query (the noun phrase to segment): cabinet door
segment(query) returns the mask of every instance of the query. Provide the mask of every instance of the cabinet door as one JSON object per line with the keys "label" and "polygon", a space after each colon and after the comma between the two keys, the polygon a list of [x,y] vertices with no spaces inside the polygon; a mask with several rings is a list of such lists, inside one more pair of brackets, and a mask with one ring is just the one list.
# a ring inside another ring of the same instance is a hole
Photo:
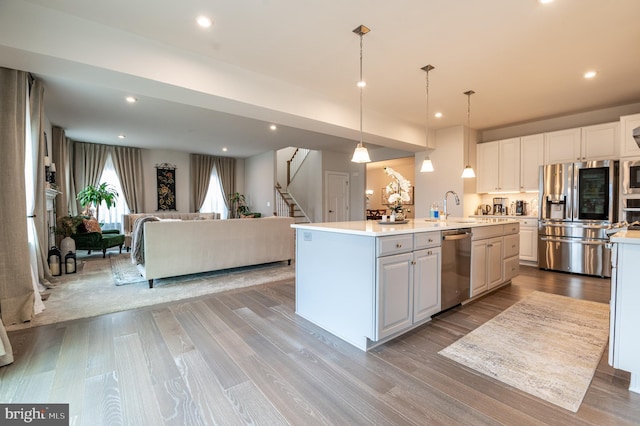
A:
{"label": "cabinet door", "polygon": [[441,280],[441,247],[430,248],[432,249],[419,250],[414,253],[414,312],[413,318],[414,322],[418,322],[440,312],[441,302],[440,284]]}
{"label": "cabinet door", "polygon": [[529,227],[521,227],[519,236],[520,238],[520,253],[519,258],[522,260],[537,262],[537,228]]}
{"label": "cabinet door", "polygon": [[499,155],[499,141],[483,143],[477,145],[477,168],[478,166],[476,185],[477,183],[477,192],[482,193],[497,191],[499,186],[499,171],[497,166]]}
{"label": "cabinet door", "polygon": [[577,128],[560,131],[545,133],[545,148],[546,164],[565,163],[579,161],[581,158],[581,129]]}
{"label": "cabinet door", "polygon": [[635,141],[632,135],[633,129],[640,127],[640,114],[633,114],[635,115],[624,116],[620,117],[620,157],[627,157],[631,156],[636,157],[640,156],[640,148]]}
{"label": "cabinet door", "polygon": [[619,138],[619,122],[598,125],[582,127],[582,160],[595,160],[618,159],[617,150]]}
{"label": "cabinet door", "polygon": [[498,187],[500,191],[511,192],[520,192],[520,138],[513,138],[499,141],[499,158],[498,162],[499,176],[499,183]]}
{"label": "cabinet door", "polygon": [[471,256],[471,297],[473,297],[484,292],[488,289],[487,274],[487,240],[479,240],[477,241],[472,241]]}
{"label": "cabinet door", "polygon": [[539,191],[539,186],[540,166],[544,165],[544,134],[526,136],[521,138],[520,155],[520,191]]}
{"label": "cabinet door", "polygon": [[413,312],[413,253],[402,254],[377,258],[378,283],[377,288],[377,341],[412,326]]}
{"label": "cabinet door", "polygon": [[495,287],[503,282],[503,241],[502,237],[490,239],[487,243],[487,282],[488,290]]}

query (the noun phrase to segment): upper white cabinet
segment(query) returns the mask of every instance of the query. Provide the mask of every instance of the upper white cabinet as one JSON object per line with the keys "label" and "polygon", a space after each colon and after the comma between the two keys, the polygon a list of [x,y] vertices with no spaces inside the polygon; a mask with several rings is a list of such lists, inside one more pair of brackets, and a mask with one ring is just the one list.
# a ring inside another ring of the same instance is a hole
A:
{"label": "upper white cabinet", "polygon": [[520,191],[535,191],[539,190],[539,170],[540,166],[544,165],[544,134],[539,134],[535,135],[531,135],[520,138]]}
{"label": "upper white cabinet", "polygon": [[539,166],[544,164],[544,136],[542,134],[478,144],[477,149],[477,191],[481,193],[494,192],[511,192],[534,191],[538,190]]}
{"label": "upper white cabinet", "polygon": [[545,163],[549,164],[597,160],[614,159],[618,158],[617,150],[619,137],[618,135],[620,124],[616,122],[597,125],[551,132],[545,134]]}
{"label": "upper white cabinet", "polygon": [[633,129],[640,127],[640,114],[633,115],[623,116],[620,119],[620,157],[640,157],[640,149],[632,136]]}
{"label": "upper white cabinet", "polygon": [[578,161],[581,156],[581,132],[579,128],[545,133],[545,163],[548,164],[562,163]]}

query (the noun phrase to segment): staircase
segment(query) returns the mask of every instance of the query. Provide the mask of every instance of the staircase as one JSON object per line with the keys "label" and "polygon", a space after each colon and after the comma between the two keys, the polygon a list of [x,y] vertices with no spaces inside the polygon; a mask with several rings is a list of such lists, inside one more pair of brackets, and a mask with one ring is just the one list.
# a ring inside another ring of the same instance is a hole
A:
{"label": "staircase", "polygon": [[306,214],[301,210],[293,197],[290,193],[283,191],[279,183],[275,186],[276,194],[276,199],[277,209],[276,214],[279,216],[286,216],[294,218],[295,223],[309,223],[310,221]]}

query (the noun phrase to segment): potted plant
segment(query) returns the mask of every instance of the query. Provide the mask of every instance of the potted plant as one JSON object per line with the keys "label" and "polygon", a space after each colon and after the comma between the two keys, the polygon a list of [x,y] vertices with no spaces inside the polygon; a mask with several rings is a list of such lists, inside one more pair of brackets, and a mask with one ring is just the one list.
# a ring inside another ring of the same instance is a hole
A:
{"label": "potted plant", "polygon": [[243,215],[249,212],[249,209],[246,203],[246,199],[244,195],[237,192],[235,193],[229,194],[229,198],[230,210],[232,213],[232,217],[239,218]]}
{"label": "potted plant", "polygon": [[98,217],[99,207],[104,201],[108,209],[116,205],[116,200],[119,195],[117,191],[110,185],[104,182],[97,186],[89,185],[79,192],[76,198],[85,209],[94,205],[96,209],[96,218]]}

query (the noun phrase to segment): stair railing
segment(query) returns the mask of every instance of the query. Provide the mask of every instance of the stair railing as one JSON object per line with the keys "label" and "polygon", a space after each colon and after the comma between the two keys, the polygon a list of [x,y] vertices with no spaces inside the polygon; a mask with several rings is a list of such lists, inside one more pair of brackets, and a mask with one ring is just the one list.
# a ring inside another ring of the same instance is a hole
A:
{"label": "stair railing", "polygon": [[304,161],[308,155],[310,151],[309,149],[301,148],[296,148],[291,158],[287,162],[287,186],[291,183],[297,172]]}

